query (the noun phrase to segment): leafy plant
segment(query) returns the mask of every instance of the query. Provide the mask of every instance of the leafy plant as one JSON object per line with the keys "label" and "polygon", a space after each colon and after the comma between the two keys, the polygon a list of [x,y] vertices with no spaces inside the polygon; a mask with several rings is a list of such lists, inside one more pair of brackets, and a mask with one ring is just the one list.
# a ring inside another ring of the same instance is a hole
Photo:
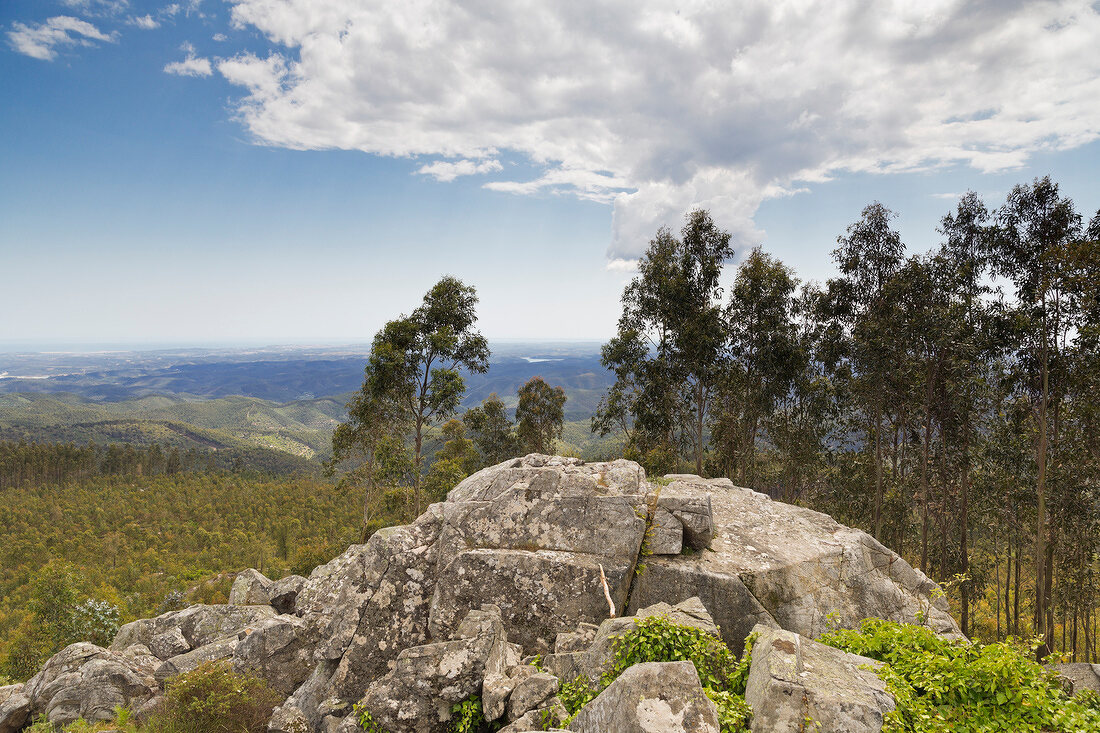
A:
{"label": "leafy plant", "polygon": [[859,630],[836,630],[821,637],[823,643],[885,663],[877,671],[896,701],[897,709],[886,716],[884,733],[916,733],[1017,731],[1021,732],[1060,731],[1071,732],[1100,731],[1100,711],[1095,706],[1096,698],[1069,698],[1054,674],[1029,658],[1038,645],[1037,641],[1025,648],[1006,641],[987,645],[945,640],[926,627],[869,619],[863,621]]}
{"label": "leafy plant", "polygon": [[752,709],[744,701],[745,685],[751,660],[751,651],[755,636],[751,635],[746,639],[745,650],[740,659],[719,639],[700,629],[674,623],[665,616],[658,615],[637,619],[631,628],[615,639],[612,664],[596,684],[583,675],[562,684],[559,697],[572,718],[589,702],[605,689],[627,669],[635,664],[653,662],[691,661],[696,669],[705,692],[717,706],[722,733],[739,733],[747,731]]}
{"label": "leafy plant", "polygon": [[360,704],[356,703],[353,707],[353,713],[356,715],[359,726],[367,733],[387,733],[374,719],[370,711]]}
{"label": "leafy plant", "polygon": [[261,733],[266,730],[268,721],[274,708],[283,701],[261,678],[235,673],[227,661],[206,662],[190,672],[182,674],[169,680],[163,705],[149,720],[147,728],[155,733]]}
{"label": "leafy plant", "polygon": [[488,725],[484,716],[481,699],[477,695],[473,695],[468,698],[456,704],[452,708],[453,717],[451,729],[454,733],[479,733]]}

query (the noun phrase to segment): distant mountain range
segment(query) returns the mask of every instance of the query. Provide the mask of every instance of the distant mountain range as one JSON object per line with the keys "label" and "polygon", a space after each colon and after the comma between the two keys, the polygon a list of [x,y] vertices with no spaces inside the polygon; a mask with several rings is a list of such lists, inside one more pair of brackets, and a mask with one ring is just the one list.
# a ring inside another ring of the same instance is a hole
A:
{"label": "distant mountain range", "polygon": [[[311,463],[328,453],[332,431],[344,416],[344,404],[361,385],[367,356],[363,347],[285,347],[260,349],[85,353],[0,354],[0,439],[73,442],[159,444],[186,449],[229,451],[276,451]],[[462,408],[474,406],[495,391],[509,409],[515,409],[517,388],[535,375],[566,390],[567,447],[581,452],[604,445],[588,433],[588,421],[613,378],[599,363],[598,343],[495,343],[488,373],[466,375],[467,393]]]}

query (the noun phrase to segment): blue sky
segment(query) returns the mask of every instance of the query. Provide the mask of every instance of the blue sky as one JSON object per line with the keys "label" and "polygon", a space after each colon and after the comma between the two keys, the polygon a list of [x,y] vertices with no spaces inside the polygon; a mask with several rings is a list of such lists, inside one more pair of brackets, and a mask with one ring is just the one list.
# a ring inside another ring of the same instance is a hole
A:
{"label": "blue sky", "polygon": [[706,4],[633,2],[529,4],[259,0],[142,3],[135,0],[5,0],[0,6],[0,314],[0,341],[178,343],[366,341],[386,319],[411,309],[439,274],[452,273],[479,288],[482,331],[495,338],[605,338],[612,334],[630,264],[659,225],[677,226],[688,207],[705,205],[743,250],[759,242],[807,278],[827,279],[836,238],[872,199],[899,211],[898,227],[915,250],[935,244],[935,223],[968,188],[998,205],[1012,185],[1049,172],[1089,217],[1100,205],[1100,3],[879,3],[872,12],[847,2]]}

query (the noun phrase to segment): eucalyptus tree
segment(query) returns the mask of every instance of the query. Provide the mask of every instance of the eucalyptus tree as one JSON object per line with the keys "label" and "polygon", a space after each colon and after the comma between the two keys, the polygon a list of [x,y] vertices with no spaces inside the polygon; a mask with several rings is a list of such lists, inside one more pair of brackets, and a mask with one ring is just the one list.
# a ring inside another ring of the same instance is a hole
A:
{"label": "eucalyptus tree", "polygon": [[773,416],[778,402],[790,392],[797,370],[798,347],[793,319],[793,298],[798,282],[790,268],[757,247],[753,249],[738,268],[724,315],[727,329],[727,359],[712,423],[717,452],[728,473],[736,466],[738,480],[749,486],[755,486],[756,447],[761,426]]}
{"label": "eucalyptus tree", "polygon": [[480,457],[480,467],[494,465],[518,455],[521,449],[514,425],[507,415],[505,406],[496,393],[492,393],[477,407],[468,409],[463,417],[463,422],[470,431]]}
{"label": "eucalyptus tree", "polygon": [[960,622],[964,635],[969,633],[970,588],[969,569],[969,501],[973,442],[979,437],[976,420],[983,411],[982,396],[988,394],[987,365],[1000,348],[989,324],[983,297],[990,291],[984,283],[991,252],[992,231],[989,212],[975,192],[968,192],[959,201],[955,212],[943,217],[938,231],[944,237],[939,257],[950,304],[948,310],[942,314],[944,328],[939,329],[946,338],[947,371],[960,442],[957,451],[960,459],[959,482],[959,571],[964,577],[960,587]]}
{"label": "eucalyptus tree", "polygon": [[790,365],[792,369],[789,389],[778,395],[773,412],[767,423],[767,436],[779,453],[783,466],[780,478],[782,499],[793,502],[804,495],[809,478],[819,474],[824,463],[825,446],[834,428],[838,405],[836,385],[826,354],[826,332],[828,325],[824,312],[825,292],[813,283],[804,285],[791,299],[791,342]]}
{"label": "eucalyptus tree", "polygon": [[853,362],[854,390],[865,419],[866,435],[873,444],[874,483],[873,494],[873,529],[876,540],[882,537],[882,509],[884,492],[883,425],[896,358],[892,350],[898,344],[891,330],[895,324],[897,302],[891,297],[890,286],[902,263],[905,248],[899,233],[889,225],[896,214],[880,203],[875,202],[863,209],[860,219],[847,228],[846,236],[837,237],[838,246],[833,254],[842,276],[841,281],[832,291],[838,296],[838,309],[846,323],[850,358]]}
{"label": "eucalyptus tree", "polygon": [[705,210],[690,211],[679,238],[662,227],[638,263],[638,274],[624,290],[621,300],[623,308],[616,335],[602,348],[602,364],[616,374],[616,382],[601,403],[592,428],[604,433],[617,423],[630,425],[631,448],[650,455],[677,456],[681,445],[688,446],[698,473],[702,473],[706,442],[705,429],[720,371],[720,353],[724,340],[719,279],[724,262],[733,256],[730,234],[719,229]]}
{"label": "eucalyptus tree", "polygon": [[535,376],[519,388],[516,414],[518,439],[523,448],[529,452],[542,453],[551,453],[555,441],[561,437],[564,423],[564,407],[567,397],[561,386],[552,387],[539,376]]}
{"label": "eucalyptus tree", "polygon": [[483,374],[488,368],[489,349],[485,339],[476,329],[476,290],[456,278],[446,275],[432,287],[412,314],[388,322],[374,338],[362,388],[349,405],[349,419],[333,435],[333,462],[338,463],[365,447],[371,452],[373,446],[394,445],[392,436],[412,433],[412,491],[416,515],[421,511],[421,483],[423,468],[423,442],[426,429],[454,417],[466,388],[461,370]]}
{"label": "eucalyptus tree", "polygon": [[1050,606],[1053,560],[1053,536],[1048,521],[1048,474],[1052,445],[1052,414],[1056,425],[1065,389],[1067,342],[1073,327],[1072,300],[1069,296],[1072,276],[1068,255],[1080,236],[1081,218],[1070,199],[1061,195],[1058,186],[1048,177],[1035,179],[1031,185],[1019,185],[1013,188],[998,213],[993,259],[996,272],[1011,281],[1015,289],[1014,312],[1019,325],[1018,362],[1018,381],[1031,400],[1038,430],[1034,454],[1037,471],[1036,489],[1037,503],[1035,558],[1035,632],[1044,642],[1043,650],[1050,652],[1053,622]]}

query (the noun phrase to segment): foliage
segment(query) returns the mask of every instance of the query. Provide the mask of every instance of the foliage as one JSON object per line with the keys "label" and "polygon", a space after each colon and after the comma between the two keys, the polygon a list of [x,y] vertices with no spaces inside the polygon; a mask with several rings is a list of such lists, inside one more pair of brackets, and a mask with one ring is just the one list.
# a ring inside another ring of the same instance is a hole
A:
{"label": "foliage", "polygon": [[442,426],[442,436],[445,441],[442,447],[435,454],[435,458],[424,481],[424,488],[430,501],[442,501],[450,489],[454,487],[478,468],[479,457],[473,441],[465,437],[466,428],[462,421],[453,418]]}
{"label": "foliage", "polygon": [[505,411],[505,406],[494,391],[481,402],[480,406],[468,409],[461,419],[471,433],[479,454],[479,467],[494,465],[520,454],[519,440],[515,433],[515,428]]}
{"label": "foliage", "polygon": [[1027,657],[1039,642],[1026,649],[1005,641],[991,644],[956,642],[941,638],[928,628],[867,618],[858,630],[837,630],[822,636],[823,643],[885,663],[878,671],[897,704],[897,709],[888,715],[884,731],[920,733],[938,731],[1100,731],[1100,712],[1088,703],[1066,696],[1056,675]]}
{"label": "foliage", "polygon": [[282,697],[258,677],[235,673],[227,661],[205,662],[195,669],[169,680],[162,705],[151,716],[145,727],[152,733],[260,733],[266,730],[273,709],[282,702]]}
{"label": "foliage", "polygon": [[481,733],[500,728],[498,724],[490,724],[484,717],[481,698],[475,694],[452,706],[452,717],[451,732],[456,733]]}
{"label": "foliage", "polygon": [[799,367],[799,354],[793,317],[795,302],[793,296],[798,282],[789,268],[757,247],[753,249],[738,269],[724,317],[728,334],[728,357],[721,365],[725,377],[719,382],[712,422],[713,439],[718,459],[727,475],[737,475],[740,482],[751,484],[755,478],[757,444],[761,425],[772,417],[781,399],[789,393]]}
{"label": "foliage", "polygon": [[372,715],[368,709],[357,702],[353,707],[353,712],[356,716],[356,720],[365,733],[386,733],[379,723],[374,720]]}
{"label": "foliage", "polygon": [[119,610],[114,604],[90,598],[77,602],[83,594],[74,565],[63,561],[53,560],[44,565],[37,574],[30,588],[30,595],[26,605],[28,614],[9,640],[9,652],[3,659],[3,668],[9,676],[19,679],[25,679],[34,673],[48,657],[65,646],[78,641],[90,641],[102,646],[108,645],[119,628]]}
{"label": "foliage", "polygon": [[[194,603],[225,603],[234,571],[253,566],[274,579],[292,573],[308,575],[312,568],[336,556],[357,539],[357,498],[312,479],[266,479],[245,475],[185,472],[172,475],[95,477],[62,485],[41,485],[5,489],[0,504],[0,673],[25,680],[43,660],[69,642],[86,638],[105,640],[115,623],[146,617]],[[99,602],[76,611],[87,598]],[[396,517],[392,512],[384,520],[392,525]],[[74,630],[74,612],[81,619]]]}
{"label": "foliage", "polygon": [[329,471],[334,471],[342,464],[352,464],[353,477],[366,483],[368,492],[378,486],[374,468],[376,462],[383,461],[377,454],[380,446],[388,447],[390,454],[410,436],[413,445],[410,482],[415,516],[420,513],[424,438],[427,429],[448,420],[456,413],[466,388],[461,372],[484,373],[488,368],[489,349],[485,339],[476,329],[476,290],[449,275],[440,279],[424,297],[422,304],[409,315],[387,322],[374,338],[361,389],[348,405],[348,419],[334,431]]}
{"label": "foliage", "polygon": [[561,387],[552,387],[536,375],[519,389],[516,413],[517,425],[517,436],[522,447],[526,452],[549,453],[553,451],[554,442],[561,437],[564,418],[565,392]]}
{"label": "foliage", "polygon": [[117,633],[120,626],[120,616],[118,607],[110,603],[89,598],[74,607],[71,613],[70,626],[72,638],[90,642],[103,647],[109,646]]}
{"label": "foliage", "polygon": [[[696,210],[689,213],[679,239],[662,227],[638,263],[638,274],[624,290],[617,334],[602,348],[602,363],[615,373],[616,382],[598,408],[592,424],[595,431],[605,434],[617,426],[623,429],[635,454],[645,461],[652,457],[663,462],[685,448],[701,474],[705,447],[705,429],[715,386],[720,379],[719,358],[725,332],[719,303],[722,293],[719,280],[723,263],[734,255],[729,233],[718,229],[706,211]],[[645,462],[648,471],[658,466]]]}
{"label": "foliage", "polygon": [[562,684],[559,696],[571,717],[605,689],[627,669],[635,664],[653,662],[691,661],[696,669],[705,692],[718,706],[722,733],[736,733],[747,731],[751,712],[744,700],[744,694],[755,636],[751,635],[746,639],[744,653],[740,659],[719,639],[697,628],[676,624],[662,614],[637,619],[632,627],[616,638],[611,666],[595,685],[584,675]]}

